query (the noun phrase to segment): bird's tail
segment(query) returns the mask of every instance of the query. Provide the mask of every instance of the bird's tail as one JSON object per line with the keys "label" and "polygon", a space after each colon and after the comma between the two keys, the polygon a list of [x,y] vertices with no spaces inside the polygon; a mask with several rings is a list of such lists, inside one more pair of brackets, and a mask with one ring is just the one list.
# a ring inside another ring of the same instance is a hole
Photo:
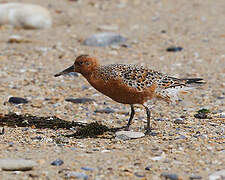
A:
{"label": "bird's tail", "polygon": [[185,94],[190,90],[201,86],[206,83],[202,78],[186,78],[182,79],[177,79],[179,80],[179,84],[178,84],[172,88],[167,88],[165,91],[170,98],[171,102],[177,102],[179,99],[178,94]]}
{"label": "bird's tail", "polygon": [[197,87],[202,85],[206,83],[202,78],[183,78],[185,79],[180,79],[186,82],[184,83],[188,86],[186,87]]}

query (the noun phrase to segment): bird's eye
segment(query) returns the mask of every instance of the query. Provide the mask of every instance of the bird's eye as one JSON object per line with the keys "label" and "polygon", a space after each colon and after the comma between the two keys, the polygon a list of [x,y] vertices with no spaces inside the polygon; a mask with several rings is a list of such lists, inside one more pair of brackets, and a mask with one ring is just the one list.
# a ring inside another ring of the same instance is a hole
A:
{"label": "bird's eye", "polygon": [[82,65],[83,63],[83,61],[81,61],[77,63],[79,64],[77,65]]}

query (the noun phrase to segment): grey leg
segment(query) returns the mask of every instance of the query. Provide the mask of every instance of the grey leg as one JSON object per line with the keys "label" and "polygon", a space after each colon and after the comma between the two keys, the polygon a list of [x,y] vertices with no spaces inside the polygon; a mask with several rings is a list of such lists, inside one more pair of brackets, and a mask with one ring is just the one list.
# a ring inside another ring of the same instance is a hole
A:
{"label": "grey leg", "polygon": [[130,130],[129,129],[130,124],[131,126],[131,122],[135,114],[134,108],[132,104],[130,104],[131,110],[130,118],[129,119],[126,127],[125,128],[126,131]]}
{"label": "grey leg", "polygon": [[151,131],[150,123],[150,119],[151,113],[147,106],[143,105],[145,107],[147,116],[147,126],[145,134],[149,134]]}

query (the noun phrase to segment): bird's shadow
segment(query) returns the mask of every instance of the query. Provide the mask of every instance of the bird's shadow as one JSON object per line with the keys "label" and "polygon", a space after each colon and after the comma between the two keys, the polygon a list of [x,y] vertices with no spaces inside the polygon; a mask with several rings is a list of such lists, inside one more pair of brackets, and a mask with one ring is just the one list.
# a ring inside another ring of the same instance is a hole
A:
{"label": "bird's shadow", "polygon": [[[44,129],[46,128],[55,130],[58,129],[65,129],[69,130],[74,129],[75,132],[71,134],[67,134],[63,135],[66,137],[83,138],[107,138],[107,136],[100,136],[106,133],[113,134],[117,131],[124,128],[125,127],[115,128],[110,128],[97,122],[88,123],[74,122],[66,121],[55,116],[43,117],[34,116],[29,114],[17,115],[19,114],[12,113],[8,113],[10,114],[0,115],[0,126],[17,127],[30,127],[40,129]],[[108,136],[108,138],[112,138],[112,136]]]}

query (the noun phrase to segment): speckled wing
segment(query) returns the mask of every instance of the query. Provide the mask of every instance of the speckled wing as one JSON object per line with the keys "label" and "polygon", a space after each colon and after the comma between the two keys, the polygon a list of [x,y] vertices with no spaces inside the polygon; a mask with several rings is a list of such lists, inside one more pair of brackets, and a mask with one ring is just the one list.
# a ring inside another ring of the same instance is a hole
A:
{"label": "speckled wing", "polygon": [[106,80],[110,79],[114,79],[118,80],[119,79],[123,81],[123,83],[129,87],[135,88],[139,91],[142,91],[147,88],[151,86],[154,82],[159,83],[162,78],[163,75],[161,73],[145,68],[142,66],[135,65],[117,64],[110,64],[112,65],[102,66],[101,70],[102,78],[104,78]]}

